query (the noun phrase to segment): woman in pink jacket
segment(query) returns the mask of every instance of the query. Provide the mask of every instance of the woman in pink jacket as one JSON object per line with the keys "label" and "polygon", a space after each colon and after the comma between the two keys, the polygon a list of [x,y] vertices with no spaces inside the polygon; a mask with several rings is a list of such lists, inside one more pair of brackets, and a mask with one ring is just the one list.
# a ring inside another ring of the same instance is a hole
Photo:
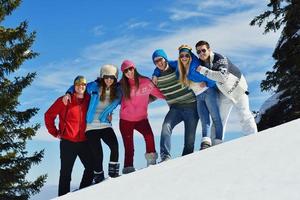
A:
{"label": "woman in pink jacket", "polygon": [[146,150],[145,157],[147,161],[147,166],[151,165],[156,164],[157,154],[155,149],[155,145],[153,133],[150,125],[148,119],[147,109],[148,109],[149,100],[150,95],[159,98],[164,98],[163,94],[159,90],[151,81],[150,79],[139,74],[136,69],[135,64],[129,60],[124,60],[121,66],[121,70],[123,73],[122,79],[120,81],[121,86],[123,95],[121,102],[120,117],[120,130],[123,140],[125,151],[125,159],[124,163],[123,174],[131,173],[136,170],[133,165],[134,148],[133,135],[134,129],[141,133],[143,135],[146,145]]}

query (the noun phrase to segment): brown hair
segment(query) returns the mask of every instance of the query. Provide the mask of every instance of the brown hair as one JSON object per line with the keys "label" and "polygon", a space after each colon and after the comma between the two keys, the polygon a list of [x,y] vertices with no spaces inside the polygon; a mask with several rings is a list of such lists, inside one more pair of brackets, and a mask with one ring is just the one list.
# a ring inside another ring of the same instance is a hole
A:
{"label": "brown hair", "polygon": [[202,41],[198,41],[195,46],[196,49],[199,45],[200,46],[206,45],[207,49],[210,49],[210,46],[208,42],[201,40]]}
{"label": "brown hair", "polygon": [[[123,95],[125,98],[126,99],[130,99],[130,94],[131,90],[130,86],[129,81],[124,72],[123,71],[122,77],[120,81],[121,86],[123,94]],[[134,80],[136,89],[140,88],[139,87],[139,80],[140,76],[142,78],[148,78],[142,75],[137,72],[136,68],[134,68]]]}
{"label": "brown hair", "polygon": [[[109,90],[110,88],[110,94],[109,98],[110,97],[109,101],[111,102],[116,99],[117,95],[117,80],[118,79],[114,78],[114,82],[113,83],[110,87]],[[107,87],[104,81],[104,78],[101,78],[100,81],[100,86],[101,84],[100,90],[101,92],[100,97],[100,101],[104,101],[106,97],[106,91]]]}

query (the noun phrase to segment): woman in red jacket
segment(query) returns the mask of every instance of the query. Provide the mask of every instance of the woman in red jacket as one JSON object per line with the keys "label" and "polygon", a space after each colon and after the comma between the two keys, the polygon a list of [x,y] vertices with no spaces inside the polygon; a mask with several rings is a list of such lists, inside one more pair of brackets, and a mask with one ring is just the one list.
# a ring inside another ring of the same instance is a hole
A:
{"label": "woman in red jacket", "polygon": [[[70,186],[72,169],[77,156],[79,156],[80,159],[85,168],[79,188],[83,188],[92,184],[93,180],[93,161],[85,135],[86,125],[86,116],[89,100],[89,96],[85,93],[86,85],[86,79],[82,76],[77,76],[74,81],[75,93],[71,95],[72,100],[70,104],[64,105],[62,101],[62,97],[58,98],[53,105],[49,108],[45,114],[45,124],[49,133],[55,137],[60,138],[60,154],[61,164],[58,194],[60,196],[70,192]],[[57,128],[55,124],[55,120],[58,115],[59,117],[59,127]]]}

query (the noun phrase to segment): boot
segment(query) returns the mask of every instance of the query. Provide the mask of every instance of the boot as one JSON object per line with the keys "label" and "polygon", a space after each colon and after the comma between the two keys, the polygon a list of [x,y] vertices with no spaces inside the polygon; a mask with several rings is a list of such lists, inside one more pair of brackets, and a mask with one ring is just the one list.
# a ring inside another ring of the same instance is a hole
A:
{"label": "boot", "polygon": [[167,155],[161,155],[161,161],[158,163],[161,163],[167,161],[171,159],[171,156]]}
{"label": "boot", "polygon": [[147,161],[147,167],[150,165],[155,165],[156,163],[156,159],[157,161],[158,156],[156,152],[152,153],[147,153],[146,152],[145,157]]}
{"label": "boot", "polygon": [[118,177],[119,175],[119,170],[120,164],[116,162],[110,162],[108,168],[108,175],[113,178]]}
{"label": "boot", "polygon": [[104,172],[103,171],[99,172],[94,171],[94,183],[96,184],[101,182],[105,179],[104,174]]}
{"label": "boot", "polygon": [[211,147],[211,139],[208,137],[203,137],[202,140],[200,148],[200,150],[203,150],[207,148]]}
{"label": "boot", "polygon": [[214,139],[213,141],[213,145],[217,145],[222,143],[223,141],[219,139]]}
{"label": "boot", "polygon": [[123,174],[126,174],[131,173],[135,171],[135,168],[132,166],[128,166],[130,167],[124,167],[122,171]]}

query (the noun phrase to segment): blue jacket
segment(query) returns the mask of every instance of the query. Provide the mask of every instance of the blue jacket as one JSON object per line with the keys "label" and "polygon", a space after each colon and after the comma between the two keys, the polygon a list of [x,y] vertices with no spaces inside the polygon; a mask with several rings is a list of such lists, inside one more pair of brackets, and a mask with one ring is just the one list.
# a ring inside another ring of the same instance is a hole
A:
{"label": "blue jacket", "polygon": [[[90,100],[88,109],[86,117],[86,121],[87,123],[91,123],[93,121],[95,113],[96,113],[96,109],[98,105],[101,101],[99,100],[100,98],[99,90],[100,84],[98,80],[96,80],[87,84],[86,91],[90,96]],[[121,94],[120,86],[118,84],[117,91],[117,96],[103,111],[99,116],[98,118],[101,123],[109,123],[110,125],[110,121],[108,119],[108,117],[116,107],[120,104],[122,95]],[[69,88],[67,92],[69,93],[73,93],[74,91],[74,86],[73,86]]]}
{"label": "blue jacket", "polygon": [[[197,68],[200,64],[200,62],[198,58],[192,53],[192,61],[190,65],[189,73],[188,73],[187,77],[190,81],[197,82],[206,82],[207,86],[210,87],[215,87],[216,85],[215,81],[209,79],[205,76],[196,71]],[[152,58],[154,63],[154,57],[163,57],[168,62],[169,66],[170,67],[176,71],[177,78],[178,76],[179,78],[178,63],[177,61],[168,61],[168,60],[163,50],[157,50],[153,53]],[[156,67],[154,71],[152,76],[154,76],[159,77],[161,72],[159,68]]]}

